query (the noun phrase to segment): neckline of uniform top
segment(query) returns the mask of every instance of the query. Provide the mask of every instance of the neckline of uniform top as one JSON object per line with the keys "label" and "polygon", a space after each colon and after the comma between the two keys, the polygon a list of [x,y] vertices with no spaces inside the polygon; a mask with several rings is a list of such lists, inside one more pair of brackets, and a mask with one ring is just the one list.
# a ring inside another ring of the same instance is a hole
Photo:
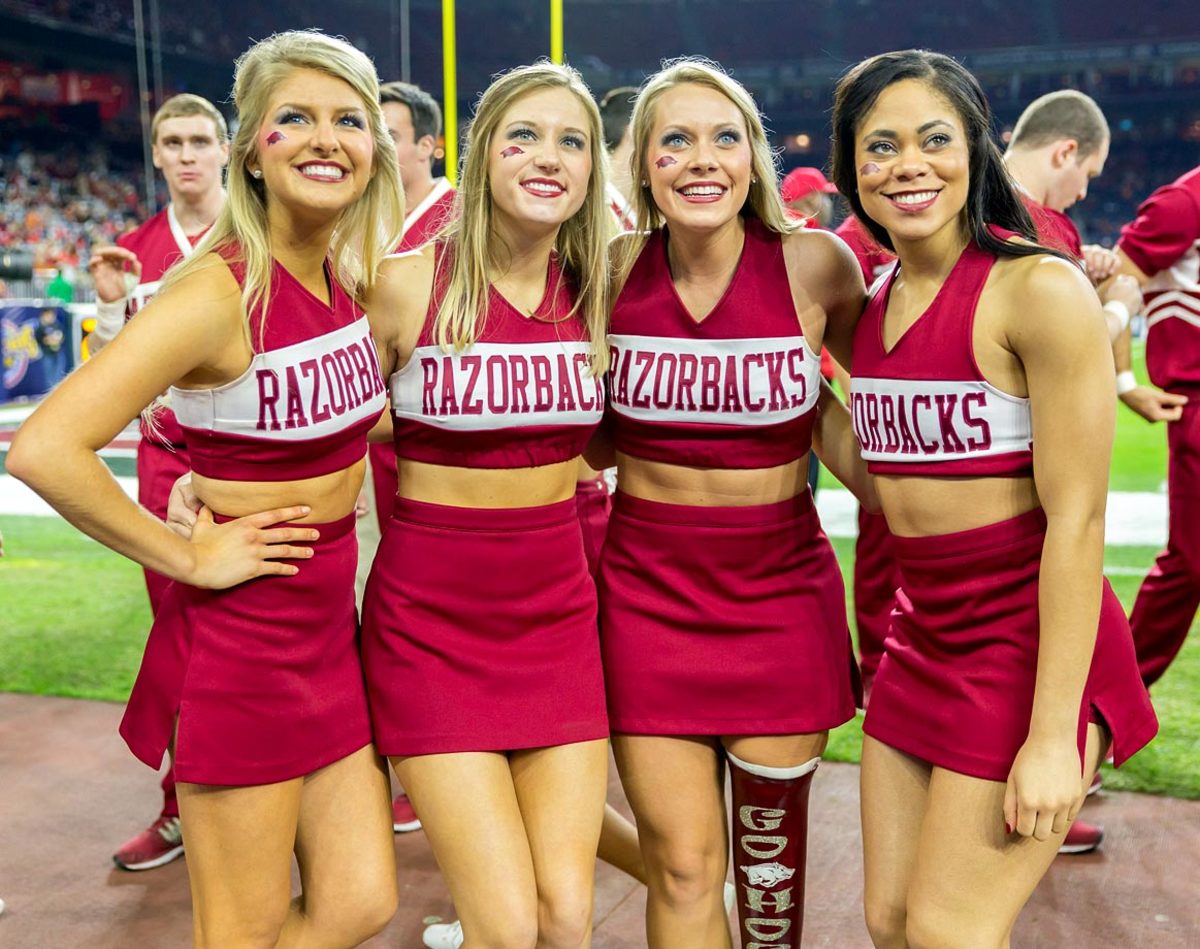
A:
{"label": "neckline of uniform top", "polygon": [[531,314],[527,314],[509,300],[493,283],[489,283],[489,291],[506,307],[523,321],[536,321],[544,323],[561,323],[569,314],[556,319],[552,317],[553,304],[557,299],[562,280],[562,271],[558,264],[558,253],[552,250],[548,262],[545,285],[541,299]]}
{"label": "neckline of uniform top", "polygon": [[331,262],[327,256],[323,262],[323,270],[330,299],[327,304],[310,290],[289,270],[276,258],[272,255],[272,260],[276,268],[311,301],[330,313],[336,312],[338,291],[342,289],[333,274]]}
{"label": "neckline of uniform top", "polygon": [[886,344],[884,330],[891,292],[895,282],[901,271],[901,265],[898,259],[880,292],[882,297],[877,328],[877,338],[882,355],[886,358],[894,354],[919,324],[923,323],[930,312],[935,308],[965,262],[979,247],[971,239],[964,247],[955,263],[927,306],[893,343],[889,349]]}
{"label": "neckline of uniform top", "polygon": [[662,237],[661,244],[662,262],[667,275],[667,282],[679,310],[691,326],[698,328],[705,326],[724,308],[740,278],[743,271],[746,257],[746,247],[750,239],[751,220],[758,220],[743,217],[743,239],[737,262],[728,284],[718,300],[703,318],[697,319],[682,299],[676,286],[671,268],[668,248],[669,238],[668,227],[664,224],[661,229]]}

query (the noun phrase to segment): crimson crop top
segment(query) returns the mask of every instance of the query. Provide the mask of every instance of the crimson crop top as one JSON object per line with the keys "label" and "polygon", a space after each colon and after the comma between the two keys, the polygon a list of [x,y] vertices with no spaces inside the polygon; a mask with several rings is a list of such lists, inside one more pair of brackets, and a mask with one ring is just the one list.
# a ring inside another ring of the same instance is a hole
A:
{"label": "crimson crop top", "polygon": [[781,465],[802,457],[810,448],[820,383],[820,360],[803,335],[793,301],[780,237],[752,217],[746,219],[743,251],[732,280],[716,307],[699,323],[691,316],[676,291],[668,264],[666,229],[655,230],[646,242],[616,302],[610,328],[609,396],[617,451],[634,457],[682,465],[717,468],[760,468]]}
{"label": "crimson crop top", "polygon": [[[280,264],[274,261],[270,302],[256,307],[249,320],[249,337],[256,351],[245,373],[229,383],[209,389],[170,388],[171,405],[185,433],[193,471],[204,476],[229,480],[282,481],[316,477],[349,467],[366,455],[366,437],[385,407],[385,391],[366,317],[325,266],[332,299],[329,306],[309,292]],[[232,262],[229,267],[241,285],[245,268]]]}
{"label": "crimson crop top", "polygon": [[[552,254],[544,297],[531,318],[521,314],[497,291],[490,287],[486,315],[477,341],[461,352],[446,351],[435,342],[433,324],[441,300],[431,299],[424,326],[410,360],[389,379],[396,453],[399,458],[455,467],[506,469],[561,463],[581,455],[602,417],[605,399],[601,380],[590,373],[591,347],[582,317],[570,313],[576,293]],[[445,244],[436,248],[439,272]]]}
{"label": "crimson crop top", "polygon": [[878,283],[859,322],[854,340],[851,406],[854,429],[871,473],[940,476],[1026,476],[1032,472],[1032,421],[1028,399],[1002,392],[985,379],[975,359],[972,331],[979,298],[996,257],[973,243],[967,246],[930,305],[888,352],[883,347],[883,321],[892,287],[899,265]]}

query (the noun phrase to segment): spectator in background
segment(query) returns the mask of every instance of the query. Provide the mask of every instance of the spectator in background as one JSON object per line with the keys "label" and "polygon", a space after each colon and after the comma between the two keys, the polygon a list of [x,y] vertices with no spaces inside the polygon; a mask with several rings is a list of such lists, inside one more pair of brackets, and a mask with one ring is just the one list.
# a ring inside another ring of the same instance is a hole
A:
{"label": "spectator in background", "polygon": [[625,231],[634,230],[637,224],[631,204],[633,192],[630,164],[632,145],[630,133],[630,121],[638,89],[632,86],[621,86],[609,90],[602,98],[599,106],[602,120],[606,147],[609,157],[610,173],[606,188],[608,199],[619,229]]}
{"label": "spectator in background", "polygon": [[837,187],[829,182],[821,170],[815,167],[798,167],[788,173],[782,182],[781,193],[784,204],[793,215],[804,218],[808,227],[819,227],[829,230],[833,217],[833,195],[837,193]]}
{"label": "spectator in background", "polygon": [[41,353],[41,361],[44,368],[44,379],[47,390],[57,384],[65,373],[66,337],[63,325],[59,318],[58,309],[54,307],[46,307],[41,311],[38,325],[35,330],[35,338]]}

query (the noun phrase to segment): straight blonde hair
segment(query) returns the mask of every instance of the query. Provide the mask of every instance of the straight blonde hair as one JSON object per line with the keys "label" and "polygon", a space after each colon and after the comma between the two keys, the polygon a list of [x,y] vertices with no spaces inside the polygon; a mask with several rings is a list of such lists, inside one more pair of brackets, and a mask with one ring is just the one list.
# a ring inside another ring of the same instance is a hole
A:
{"label": "straight blonde hair", "polygon": [[617,241],[623,249],[616,266],[620,277],[626,276],[652,231],[662,227],[666,221],[650,194],[648,153],[659,100],[666,92],[681,85],[692,84],[714,90],[727,98],[740,112],[745,122],[752,156],[750,187],[743,213],[752,213],[774,233],[785,234],[801,229],[802,224],[790,218],[780,197],[778,160],[768,140],[762,117],[752,95],[716,62],[698,57],[683,57],[666,61],[661,69],[646,80],[639,91],[631,118],[632,153],[631,158],[631,180],[638,185],[631,199],[639,229],[639,238]]}
{"label": "straight blonde hair", "polygon": [[242,300],[247,316],[271,297],[273,260],[267,223],[268,193],[263,182],[251,176],[250,162],[257,158],[257,136],[275,89],[296,69],[313,69],[348,83],[360,97],[374,144],[372,176],[363,194],[340,214],[332,235],[329,255],[337,281],[359,299],[374,285],[381,260],[398,245],[404,214],[403,193],[393,144],[385,126],[379,100],[379,81],[370,59],[347,42],[312,29],[279,33],[255,44],[236,61],[232,98],[238,112],[239,126],[232,141],[227,200],[214,225],[189,258],[173,267],[163,280],[166,287],[205,265],[207,253],[237,248],[232,260],[245,265]]}
{"label": "straight blonde hair", "polygon": [[576,96],[588,117],[588,146],[592,164],[585,200],[580,209],[560,227],[554,244],[563,274],[574,282],[577,295],[571,314],[581,314],[592,349],[592,373],[604,373],[608,363],[607,333],[608,241],[614,226],[606,201],[607,161],[599,110],[580,74],[573,67],[543,61],[511,70],[495,79],[478,101],[467,134],[454,212],[442,235],[450,242],[453,252],[444,256],[435,279],[435,293],[441,298],[433,327],[435,341],[444,348],[462,351],[478,340],[486,314],[490,282],[489,275],[508,267],[507,248],[499,244],[493,229],[493,208],[488,176],[488,150],[501,118],[516,100],[545,89],[565,89]]}

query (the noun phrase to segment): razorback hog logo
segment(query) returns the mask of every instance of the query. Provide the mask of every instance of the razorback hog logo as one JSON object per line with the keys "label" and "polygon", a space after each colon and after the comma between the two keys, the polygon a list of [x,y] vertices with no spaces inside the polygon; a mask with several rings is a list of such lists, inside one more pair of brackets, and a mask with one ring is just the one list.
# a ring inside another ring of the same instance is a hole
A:
{"label": "razorback hog logo", "polygon": [[788,868],[777,862],[739,867],[747,876],[747,881],[750,886],[757,887],[771,887],[778,883],[791,879],[796,872],[792,869]]}
{"label": "razorback hog logo", "polygon": [[297,359],[294,363],[257,370],[258,416],[256,428],[260,431],[273,431],[303,429],[346,414],[376,399],[384,390],[374,347],[370,335],[318,355]]}

